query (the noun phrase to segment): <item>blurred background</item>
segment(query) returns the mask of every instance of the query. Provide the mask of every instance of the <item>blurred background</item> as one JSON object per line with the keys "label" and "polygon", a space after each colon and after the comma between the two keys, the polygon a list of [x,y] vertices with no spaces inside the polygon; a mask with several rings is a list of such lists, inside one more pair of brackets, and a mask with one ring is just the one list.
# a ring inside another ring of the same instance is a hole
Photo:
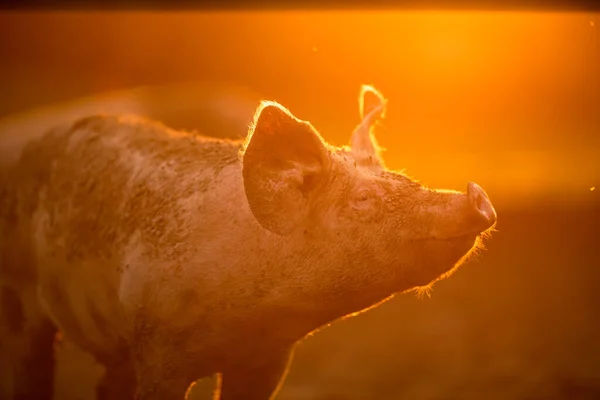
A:
{"label": "blurred background", "polygon": [[[259,99],[277,100],[300,118],[311,122],[331,144],[344,145],[359,120],[357,98],[361,83],[373,84],[389,99],[387,118],[377,133],[388,167],[403,170],[429,186],[465,190],[468,181],[475,181],[487,190],[499,213],[498,229],[486,252],[434,287],[430,298],[404,294],[367,313],[337,323],[302,342],[279,399],[600,399],[600,58],[600,13],[380,11],[329,12],[0,12],[0,133],[16,140],[66,118],[102,111],[140,113],[179,129],[195,130],[211,136],[243,137]],[[93,386],[102,369],[67,341],[59,348],[56,393],[59,400],[93,399]],[[208,398],[210,379],[194,388],[194,399]]]}

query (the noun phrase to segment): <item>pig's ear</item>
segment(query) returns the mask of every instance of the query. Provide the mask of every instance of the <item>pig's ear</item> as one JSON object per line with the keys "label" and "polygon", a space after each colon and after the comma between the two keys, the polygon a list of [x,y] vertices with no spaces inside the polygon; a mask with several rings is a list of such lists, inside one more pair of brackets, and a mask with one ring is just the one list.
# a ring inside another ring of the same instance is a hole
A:
{"label": "pig's ear", "polygon": [[351,145],[352,153],[358,164],[384,168],[380,153],[380,149],[374,136],[373,131],[374,124],[385,116],[387,101],[380,92],[373,87],[368,85],[362,85],[359,97],[359,113],[362,120],[360,124],[355,128],[351,138]]}
{"label": "pig's ear", "polygon": [[287,235],[304,222],[308,216],[312,201],[329,168],[329,151],[319,134],[310,123],[302,121],[293,116],[287,109],[274,102],[262,102],[255,114],[246,143],[242,161],[244,188],[251,211],[261,226],[279,235]]}
{"label": "pig's ear", "polygon": [[[359,110],[360,118],[363,119],[368,115],[374,110],[381,107],[386,107],[385,106],[386,100],[382,94],[376,89],[370,85],[362,85],[359,96]],[[385,117],[385,108],[380,111],[380,117],[383,118]]]}

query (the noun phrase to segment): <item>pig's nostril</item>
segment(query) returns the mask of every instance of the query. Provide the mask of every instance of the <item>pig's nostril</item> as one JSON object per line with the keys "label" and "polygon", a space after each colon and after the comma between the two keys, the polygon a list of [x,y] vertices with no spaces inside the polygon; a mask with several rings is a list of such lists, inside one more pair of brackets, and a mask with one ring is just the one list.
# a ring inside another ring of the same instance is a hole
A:
{"label": "pig's nostril", "polygon": [[492,225],[496,222],[496,214],[494,209],[487,195],[483,189],[478,185],[470,181],[467,187],[467,193],[469,200],[470,204],[477,210],[480,215],[484,217],[486,222],[487,226],[486,228]]}

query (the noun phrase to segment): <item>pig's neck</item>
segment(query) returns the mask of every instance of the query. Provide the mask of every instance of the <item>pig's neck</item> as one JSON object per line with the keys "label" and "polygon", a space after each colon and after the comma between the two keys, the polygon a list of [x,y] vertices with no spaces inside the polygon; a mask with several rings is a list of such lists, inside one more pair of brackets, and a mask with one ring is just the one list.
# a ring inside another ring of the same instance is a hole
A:
{"label": "pig's neck", "polygon": [[[291,336],[295,335],[299,338],[312,331],[337,319],[363,311],[388,299],[396,293],[410,288],[397,286],[397,280],[386,271],[388,267],[367,256],[358,257],[354,254],[349,254],[341,247],[333,243],[295,241],[291,238],[281,238],[277,249],[266,250],[273,254],[279,254],[279,262],[273,264],[279,267],[278,275],[284,277],[272,288],[270,304],[274,304],[284,329],[289,329]],[[356,271],[372,271],[366,276]],[[294,246],[292,242],[304,243],[300,246]],[[364,268],[368,264],[372,268]]]}

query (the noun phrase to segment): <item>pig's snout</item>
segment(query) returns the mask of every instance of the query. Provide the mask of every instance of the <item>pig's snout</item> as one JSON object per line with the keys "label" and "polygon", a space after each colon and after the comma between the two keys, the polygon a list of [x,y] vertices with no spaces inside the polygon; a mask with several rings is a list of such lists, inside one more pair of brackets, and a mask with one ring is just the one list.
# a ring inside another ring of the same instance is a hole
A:
{"label": "pig's snout", "polygon": [[467,186],[467,194],[470,206],[476,213],[477,217],[474,222],[475,226],[472,227],[480,232],[485,231],[496,223],[497,215],[495,210],[485,191],[480,186],[473,182],[469,182]]}

